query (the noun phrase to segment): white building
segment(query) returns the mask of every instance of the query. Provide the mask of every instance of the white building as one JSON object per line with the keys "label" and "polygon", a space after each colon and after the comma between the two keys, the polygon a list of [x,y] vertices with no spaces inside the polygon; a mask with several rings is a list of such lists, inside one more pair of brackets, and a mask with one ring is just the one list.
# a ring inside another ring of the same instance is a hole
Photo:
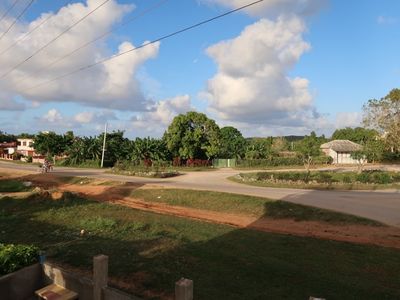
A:
{"label": "white building", "polygon": [[25,138],[20,138],[22,139],[17,139],[17,152],[25,156],[32,156],[36,155],[35,152],[33,145],[34,142],[33,139]]}
{"label": "white building", "polygon": [[321,150],[328,156],[332,157],[333,161],[333,164],[356,164],[359,162],[351,157],[351,153],[362,150],[362,146],[356,143],[352,142],[348,140],[334,140],[330,142],[325,143],[320,146]]}

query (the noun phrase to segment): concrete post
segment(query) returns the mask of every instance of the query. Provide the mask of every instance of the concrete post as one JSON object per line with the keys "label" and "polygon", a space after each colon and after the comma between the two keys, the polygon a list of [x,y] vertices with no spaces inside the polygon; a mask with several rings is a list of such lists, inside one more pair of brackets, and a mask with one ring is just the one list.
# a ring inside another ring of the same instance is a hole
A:
{"label": "concrete post", "polygon": [[182,278],[180,280],[175,283],[175,300],[193,300],[193,281],[188,279]]}
{"label": "concrete post", "polygon": [[102,300],[102,289],[107,286],[108,280],[108,256],[102,255],[98,255],[93,258],[93,299],[96,300]]}

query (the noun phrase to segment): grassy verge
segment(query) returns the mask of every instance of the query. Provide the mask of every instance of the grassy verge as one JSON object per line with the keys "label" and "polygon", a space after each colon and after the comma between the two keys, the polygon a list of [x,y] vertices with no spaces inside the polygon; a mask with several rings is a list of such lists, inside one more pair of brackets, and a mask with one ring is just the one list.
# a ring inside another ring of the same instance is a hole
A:
{"label": "grassy verge", "polygon": [[391,189],[400,189],[400,174],[393,172],[371,171],[366,171],[361,174],[353,172],[339,172],[315,171],[310,173],[306,183],[307,172],[265,172],[243,173],[227,178],[232,181],[249,185],[265,187],[288,188],[308,189],[331,190],[368,190]]}
{"label": "grassy verge", "polygon": [[16,180],[10,180],[6,179],[4,180],[0,180],[0,192],[5,192],[9,193],[16,192],[22,192],[29,191],[33,188],[29,187],[26,187],[23,183],[23,182]]}
{"label": "grassy verge", "polygon": [[[238,230],[231,227],[138,211],[124,207],[88,201],[70,196],[60,201],[50,201],[43,199],[15,200],[11,198],[0,199],[0,229],[2,243],[32,243],[45,250],[49,258],[55,261],[90,270],[93,256],[100,252],[110,257],[110,276],[132,282],[124,287],[145,298],[146,290],[151,290],[152,300],[164,292],[172,296],[175,281],[183,276],[195,280],[194,299],[307,299],[310,295],[332,299],[400,299],[400,251],[394,249],[266,233],[243,229]],[[80,229],[85,229],[87,234],[80,236]]]}
{"label": "grassy verge", "polygon": [[179,172],[175,171],[160,171],[158,170],[156,171],[144,169],[121,170],[118,169],[112,169],[112,170],[105,172],[108,173],[120,175],[131,176],[143,177],[150,178],[166,178],[175,177],[181,175]]}
{"label": "grassy verge", "polygon": [[229,213],[248,215],[259,217],[265,217],[281,219],[286,218],[294,219],[300,221],[321,221],[339,224],[357,224],[377,226],[382,225],[375,221],[364,218],[323,209],[281,201],[276,201],[258,197],[209,191],[200,191],[176,189],[136,189],[131,194],[131,196],[145,201],[163,203],[170,205],[187,207],[206,210]]}

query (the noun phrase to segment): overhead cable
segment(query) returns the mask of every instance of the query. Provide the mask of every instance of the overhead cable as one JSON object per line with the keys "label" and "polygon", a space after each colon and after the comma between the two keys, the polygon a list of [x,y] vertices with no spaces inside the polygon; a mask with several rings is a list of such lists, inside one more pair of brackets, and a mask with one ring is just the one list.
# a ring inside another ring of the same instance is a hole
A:
{"label": "overhead cable", "polygon": [[26,62],[33,58],[36,55],[42,51],[58,39],[63,35],[76,26],[96,11],[110,1],[111,0],[106,0],[103,2],[84,16],[67,28],[58,35],[43,46],[38,49],[31,55],[13,67],[5,73],[0,76],[0,79],[2,79],[22,65]]}
{"label": "overhead cable", "polygon": [[166,39],[182,33],[203,25],[231,14],[262,2],[265,0],[259,0],[248,4],[232,10],[211,18],[200,22],[182,29],[145,43],[141,45],[119,53],[103,59],[75,70],[64,74],[26,89],[25,91],[32,90],[55,81],[59,80],[95,66],[114,59],[121,56],[126,54],[156,43]]}
{"label": "overhead cable", "polygon": [[37,74],[49,69],[60,62],[74,54],[80,50],[102,39],[124,26],[136,20],[164,4],[170,0],[162,0],[157,2],[157,3],[146,9],[140,13],[122,23],[116,27],[108,31],[103,33],[94,39],[83,44],[77,48],[66,54],[56,59],[50,63],[35,71],[34,75],[27,74],[27,75],[21,77],[18,83],[24,80],[29,77],[36,76]]}
{"label": "overhead cable", "polygon": [[[7,48],[0,52],[0,56],[2,55],[12,48],[31,34],[37,29],[39,28],[53,17],[53,14],[48,14],[50,15],[46,18],[41,21],[43,22],[41,22],[29,31],[20,37],[13,43]],[[70,1],[68,0],[60,7],[62,7],[66,6]]]}
{"label": "overhead cable", "polygon": [[7,34],[16,23],[23,15],[29,8],[33,3],[36,0],[30,0],[30,2],[28,4],[22,11],[14,20],[6,30],[0,37],[0,40]]}
{"label": "overhead cable", "polygon": [[18,2],[20,0],[15,0],[14,2],[5,12],[0,18],[0,23],[8,14],[15,6]]}

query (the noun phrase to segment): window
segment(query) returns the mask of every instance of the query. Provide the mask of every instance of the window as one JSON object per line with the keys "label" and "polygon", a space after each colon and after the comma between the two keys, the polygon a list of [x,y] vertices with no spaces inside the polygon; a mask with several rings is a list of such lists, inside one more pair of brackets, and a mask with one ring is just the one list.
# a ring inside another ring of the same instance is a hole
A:
{"label": "window", "polygon": [[23,141],[22,144],[24,146],[26,146],[26,141]]}

